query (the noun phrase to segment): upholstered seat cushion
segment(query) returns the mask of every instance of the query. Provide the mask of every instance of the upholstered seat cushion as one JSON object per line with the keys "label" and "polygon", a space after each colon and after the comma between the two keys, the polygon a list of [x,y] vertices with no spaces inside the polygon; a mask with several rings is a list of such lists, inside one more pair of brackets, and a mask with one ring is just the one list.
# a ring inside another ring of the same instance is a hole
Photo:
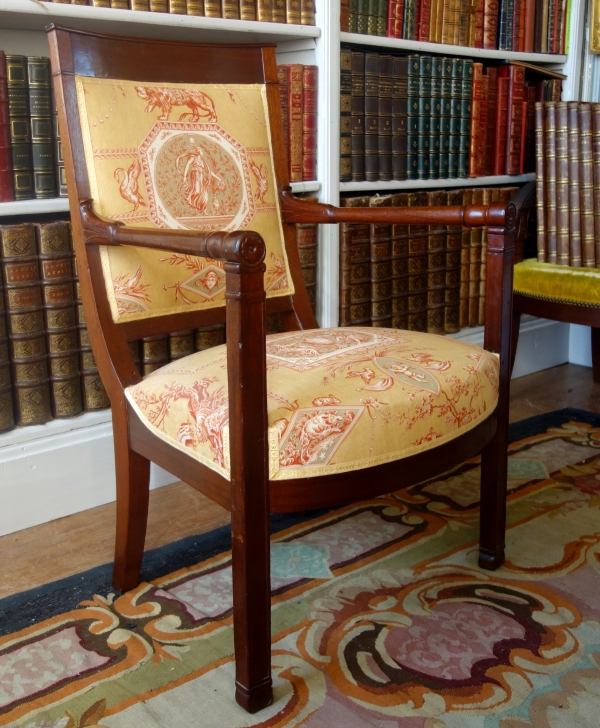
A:
{"label": "upholstered seat cushion", "polygon": [[[470,430],[493,412],[498,398],[498,357],[474,345],[441,336],[389,329],[357,328],[336,328],[269,335],[267,342],[267,374],[270,464],[271,480],[305,477],[358,469],[406,457],[452,439]],[[158,370],[125,392],[144,423],[160,437],[227,477],[229,468],[229,442],[226,349],[225,345],[185,357]]]}
{"label": "upholstered seat cushion", "polygon": [[541,263],[534,259],[529,259],[514,265],[514,281],[513,288],[516,293],[545,300],[596,307],[600,307],[600,269],[565,266],[547,263]]}

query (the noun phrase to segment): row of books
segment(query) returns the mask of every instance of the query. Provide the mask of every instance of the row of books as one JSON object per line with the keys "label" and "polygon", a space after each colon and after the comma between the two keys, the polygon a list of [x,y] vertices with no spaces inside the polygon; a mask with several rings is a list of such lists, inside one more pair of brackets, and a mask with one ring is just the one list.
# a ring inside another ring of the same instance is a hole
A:
{"label": "row of books", "polygon": [[[0,281],[0,433],[18,426],[42,424],[56,418],[65,418],[109,407],[110,403],[99,375],[91,346],[82,303],[69,222],[55,222],[0,226],[0,263],[2,270]],[[143,376],[170,362],[197,351],[225,343],[224,326],[218,325],[146,338],[129,342],[131,356]],[[311,303],[315,307],[317,251],[316,224],[297,225],[296,232],[302,270]],[[269,317],[268,326],[270,333],[279,330],[277,315]]]}
{"label": "row of books", "polygon": [[600,268],[600,103],[559,102],[555,103],[539,103],[535,105],[536,127],[536,158],[537,248],[539,261],[579,267]]}
{"label": "row of books", "polygon": [[277,65],[280,102],[285,143],[287,151],[289,177],[291,182],[317,180],[317,125],[318,67],[313,65],[291,64]]}
{"label": "row of books", "polygon": [[[486,67],[469,59],[413,54],[407,56],[372,53],[343,48],[341,52],[340,107],[340,181],[381,181],[413,179],[465,178],[487,175],[515,175],[534,170],[534,102],[560,97],[561,75],[521,62]],[[547,74],[559,78],[543,78]]]}
{"label": "row of books", "polygon": [[194,16],[306,25],[315,25],[315,7],[314,0],[52,0],[62,4],[87,5],[95,7],[137,11],[156,12]]}
{"label": "row of books", "polygon": [[[340,231],[340,325],[386,327],[441,334],[454,333],[465,327],[485,324],[485,294],[487,229],[456,226],[344,223]],[[340,204],[347,207],[397,207],[470,205],[509,201],[517,191],[517,187],[505,187],[401,193],[386,195],[344,197]]]}
{"label": "row of books", "polygon": [[571,4],[564,0],[341,0],[341,30],[352,33],[486,49],[559,54],[565,52]]}
{"label": "row of books", "polygon": [[53,98],[49,58],[35,56],[7,55],[0,50],[0,202],[38,198],[43,199],[67,196],[62,150],[58,128],[58,119]]}

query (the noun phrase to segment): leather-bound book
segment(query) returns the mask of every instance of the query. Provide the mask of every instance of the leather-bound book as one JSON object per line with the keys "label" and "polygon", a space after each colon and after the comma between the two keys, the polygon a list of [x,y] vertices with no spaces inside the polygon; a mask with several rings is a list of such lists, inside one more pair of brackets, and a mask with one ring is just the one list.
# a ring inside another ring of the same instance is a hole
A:
{"label": "leather-bound book", "polygon": [[53,114],[50,67],[49,59],[44,57],[27,56],[29,102],[31,125],[33,176],[35,197],[40,199],[56,198],[53,121]]}
{"label": "leather-bound book", "polygon": [[[204,0],[187,0],[186,5],[186,14],[192,16],[204,16]],[[136,0],[132,0],[133,3]]]}
{"label": "leather-bound book", "polygon": [[[116,9],[129,10],[129,4],[128,0],[110,0],[110,5],[111,9]],[[168,0],[176,2],[181,2],[181,0]]]}
{"label": "leather-bound book", "polygon": [[496,133],[494,138],[493,153],[493,175],[504,175],[506,168],[507,135],[508,131],[508,94],[509,78],[500,74],[505,67],[498,68],[497,81],[496,106]]}
{"label": "leather-bound book", "polygon": [[358,31],[358,12],[359,0],[348,0],[348,32],[357,33]]}
{"label": "leather-bound book", "polygon": [[441,4],[441,13],[437,13],[439,18],[441,15],[441,23],[438,32],[440,33],[439,40],[434,41],[446,44],[452,44],[453,40],[453,33],[452,22],[450,18],[451,10],[451,0],[440,0]]}
{"label": "leather-bound book", "polygon": [[370,181],[378,181],[379,175],[379,53],[365,53],[365,97],[364,101],[365,115],[365,180]]}
{"label": "leather-bound book", "polygon": [[[172,14],[187,14],[186,0],[168,0],[168,12]],[[117,0],[118,1],[127,3],[127,0]],[[115,0],[111,0],[113,3]]]}
{"label": "leather-bound book", "polygon": [[396,8],[397,3],[396,0],[389,0],[387,7],[386,33],[386,37],[395,38]]}
{"label": "leather-bound book", "polygon": [[368,24],[368,12],[369,0],[357,0],[357,34],[367,34]]}
{"label": "leather-bound book", "polygon": [[[409,248],[409,226],[405,224],[392,224],[391,229],[392,278],[391,319],[391,327],[398,329],[408,329],[408,318],[409,272],[408,268]],[[391,196],[391,207],[408,207],[408,193],[399,193]]]}
{"label": "leather-bound book", "polygon": [[497,112],[496,108],[497,98],[497,68],[486,68],[488,81],[487,104],[485,143],[484,175],[490,175],[493,173],[494,161],[494,144],[497,131]]}
{"label": "leather-bound book", "polygon": [[509,50],[512,43],[509,39],[511,37],[510,32],[512,29],[512,16],[514,8],[514,0],[500,0],[500,8],[498,28],[498,50]]}
{"label": "leather-bound book", "polygon": [[[428,226],[424,224],[410,224],[409,228],[408,247],[409,245],[408,270],[409,274],[408,279],[408,329],[423,332],[427,330],[427,260]],[[409,193],[408,202],[410,207],[427,207],[427,192]]]}
{"label": "leather-bound book", "polygon": [[378,129],[378,159],[379,181],[392,181],[392,121],[393,89],[393,56],[382,53],[379,57],[379,106]]}
{"label": "leather-bound book", "polygon": [[[448,225],[446,231],[445,292],[444,325],[444,333],[456,333],[460,328],[460,295],[462,228],[460,225]],[[447,194],[446,205],[451,206],[463,206],[463,195],[462,190],[449,190]]]}
{"label": "leather-bound book", "polygon": [[142,376],[146,376],[170,362],[169,353],[169,335],[155,335],[153,336],[145,337],[141,339],[141,358]]}
{"label": "leather-bound book", "polygon": [[557,263],[564,265],[569,265],[570,216],[569,173],[569,155],[570,151],[568,140],[568,111],[566,103],[557,103],[555,108],[556,118],[555,148],[556,170],[556,199],[555,204],[556,208],[557,226],[556,238],[557,242]]}
{"label": "leather-bound book", "polygon": [[458,177],[463,178],[468,177],[469,148],[471,131],[471,113],[472,97],[473,75],[473,61],[469,59],[464,59],[463,66],[463,77],[461,87],[460,120],[460,128],[458,170]]}
{"label": "leather-bound book", "polygon": [[416,40],[427,42],[429,41],[431,18],[431,9],[432,0],[420,0],[418,12],[417,35]]}
{"label": "leather-bound book", "polygon": [[82,412],[79,351],[74,288],[71,258],[72,254],[70,242],[69,226],[67,222],[58,221],[49,223],[39,223],[35,225],[39,260],[39,265],[47,340],[48,359],[53,417],[58,418],[77,416]]}
{"label": "leather-bound book", "polygon": [[459,175],[459,160],[460,152],[462,93],[464,66],[464,60],[461,58],[452,58],[451,98],[449,149],[448,177],[456,179]]}
{"label": "leather-bound book", "polygon": [[396,0],[396,20],[395,24],[394,37],[398,39],[403,39],[404,20],[404,16],[405,0]]}
{"label": "leather-bound book", "polygon": [[545,156],[546,151],[544,141],[544,105],[540,102],[535,102],[535,129],[536,193],[537,231],[537,260],[540,262],[546,262],[547,257],[546,252],[546,209]]}
{"label": "leather-bound book", "polygon": [[[479,308],[480,286],[482,254],[482,228],[470,228],[469,255],[469,301],[468,326],[477,326],[479,322]],[[471,204],[478,205],[483,205],[484,194],[482,188],[474,188],[472,191],[472,200]]]}
{"label": "leather-bound book", "polygon": [[31,126],[29,114],[29,102],[27,82],[27,60],[25,56],[15,55],[6,55],[6,60],[9,112],[14,187],[16,201],[35,198],[33,181],[31,135]]}
{"label": "leather-bound book", "polygon": [[67,198],[68,194],[62,146],[55,98],[53,93],[52,98],[53,111],[52,120],[52,128],[54,144],[55,178],[57,197]]}
{"label": "leather-bound book", "polygon": [[2,284],[2,278],[0,275],[0,432],[4,432],[15,427],[13,403],[8,338],[3,285]]}
{"label": "leather-bound book", "polygon": [[305,181],[317,179],[317,123],[318,117],[317,108],[318,86],[318,66],[306,65],[303,68],[303,98],[302,131],[303,148],[302,153],[302,179]]}
{"label": "leather-bound book", "polygon": [[485,0],[476,0],[475,15],[475,38],[474,47],[482,49],[483,48],[484,34],[484,8]]}
{"label": "leather-bound book", "polygon": [[418,139],[419,117],[419,95],[420,79],[419,75],[420,65],[419,55],[411,54],[408,58],[407,81],[407,180],[418,179]]}
{"label": "leather-bound book", "polygon": [[[296,226],[296,241],[302,274],[303,279],[307,293],[312,309],[316,314],[317,274],[317,268],[318,250],[317,246],[318,234],[318,227],[316,223],[298,223]],[[319,197],[313,196],[305,196],[302,200],[312,202],[317,202]]]}
{"label": "leather-bound book", "polygon": [[221,345],[225,343],[225,326],[221,324],[201,327],[195,330],[195,337],[194,341],[195,345],[195,351],[201,351]]}
{"label": "leather-bound book", "polygon": [[[351,172],[352,148],[352,118],[351,114],[352,104],[352,51],[342,47],[340,55],[340,181],[350,181],[352,178]],[[280,80],[280,97],[282,92]]]}
{"label": "leather-bound book", "polygon": [[[94,7],[109,8],[111,7],[111,3],[110,0],[89,0],[89,4]],[[165,8],[164,12],[166,12],[166,0],[164,0],[165,4]]]}
{"label": "leather-bound book", "polygon": [[431,0],[430,20],[429,31],[429,35],[426,40],[430,42],[436,42],[436,36],[438,21],[438,16],[443,10],[443,3],[438,0]]}
{"label": "leather-bound book", "polygon": [[[582,267],[582,260],[581,218],[580,185],[579,134],[579,104],[575,102],[568,102],[568,152],[569,174],[569,248],[568,265],[575,267]],[[562,262],[559,249],[559,263]],[[558,196],[558,183],[557,185],[557,198]],[[557,110],[560,104],[556,104]]]}
{"label": "leather-bound book", "polygon": [[351,170],[351,181],[365,181],[365,54],[358,51],[352,51],[351,70]]}
{"label": "leather-bound book", "polygon": [[0,226],[2,270],[7,318],[16,422],[20,425],[42,424],[52,419],[48,371],[46,340],[34,225],[29,224]]}
{"label": "leather-bound book", "polygon": [[403,34],[403,38],[407,40],[416,40],[416,20],[417,0],[404,0],[404,13]]}
{"label": "leather-bound book", "polygon": [[[204,4],[205,16],[209,17],[222,18],[221,0],[205,0]],[[150,5],[152,6],[152,0],[150,0]]]}
{"label": "leather-bound book", "polygon": [[367,0],[367,28],[366,32],[368,35],[377,36],[378,12],[378,0]]}
{"label": "leather-bound book", "polygon": [[279,23],[287,23],[287,13],[286,4],[285,0],[272,0],[272,22]]}
{"label": "leather-bound book", "polygon": [[592,163],[593,179],[594,211],[594,226],[595,254],[596,266],[600,268],[600,103],[591,104],[592,120]]}
{"label": "leather-bound book", "polygon": [[10,127],[6,59],[4,51],[0,51],[0,202],[6,202],[15,200],[12,160],[11,141]]}
{"label": "leather-bound book", "polygon": [[[350,0],[340,0],[340,32],[354,32],[356,31],[350,31]],[[355,3],[354,12],[354,18],[356,14],[357,3]]]}
{"label": "leather-bound book", "polygon": [[194,353],[194,329],[174,332],[169,333],[169,360],[174,361]]}
{"label": "leather-bound book", "polygon": [[314,0],[301,0],[301,24],[314,26],[316,21],[315,18],[315,7]]}
{"label": "leather-bound book", "polygon": [[417,141],[417,179],[429,179],[430,145],[432,114],[431,116],[432,104],[431,92],[432,86],[432,80],[431,75],[433,62],[431,55],[423,55],[419,57],[419,83]]}
{"label": "leather-bound book", "polygon": [[[279,97],[282,121],[284,141],[286,152],[286,156],[289,168],[289,78],[289,73],[290,69],[289,65],[277,65]],[[341,104],[342,114],[344,114],[344,100],[341,96]],[[342,82],[342,96],[344,94]],[[342,63],[343,61],[343,52],[342,50]]]}
{"label": "leather-bound book", "polygon": [[441,105],[440,124],[440,141],[439,174],[439,178],[447,178],[449,174],[450,133],[452,101],[451,95],[452,73],[452,59],[444,57],[442,61]]}
{"label": "leather-bound book", "polygon": [[240,0],[221,0],[222,14],[223,19],[240,19]]}
{"label": "leather-bound book", "polygon": [[452,43],[457,46],[460,45],[461,22],[462,20],[461,14],[466,5],[465,0],[451,0],[451,7],[453,14],[453,39]]}
{"label": "leather-bound book", "polygon": [[376,34],[380,37],[385,37],[386,35],[387,22],[388,0],[377,0],[377,13]]}
{"label": "leather-bound book", "polygon": [[483,49],[494,50],[498,49],[498,35],[499,13],[499,0],[484,0],[483,36]]}
{"label": "leather-bound book", "polygon": [[[368,223],[341,223],[340,228],[340,326],[349,326],[370,325],[371,315],[370,297],[371,293],[370,248],[370,231]],[[359,197],[341,198],[340,207],[369,207],[370,199],[369,195]]]}
{"label": "leather-bound book", "polygon": [[557,170],[556,165],[556,117],[555,102],[547,102],[545,106],[545,157],[546,167],[545,172],[546,188],[546,235],[547,263],[557,263],[557,224],[556,191]]}
{"label": "leather-bound book", "polygon": [[469,150],[468,177],[476,177],[482,174],[480,170],[481,160],[479,156],[480,148],[480,137],[482,129],[481,118],[482,107],[485,103],[484,98],[482,79],[483,75],[483,64],[475,62],[473,66],[472,100],[471,109],[470,145]]}
{"label": "leather-bound book", "polygon": [[[387,223],[376,223],[369,226],[370,233],[371,281],[371,326],[376,327],[391,327],[392,304],[392,225]],[[381,196],[377,195],[372,197],[370,203],[370,207],[390,207],[392,200],[392,195]]]}
{"label": "leather-bound book", "polygon": [[471,0],[460,0],[459,4],[458,27],[458,32],[457,45],[461,47],[466,47],[468,44],[469,22],[471,15],[470,8]]}
{"label": "leather-bound book", "polygon": [[[524,77],[525,69],[511,64],[508,68],[509,72],[507,131],[506,165],[505,173],[512,175],[519,174],[520,169],[523,114],[524,88]],[[505,70],[501,68],[499,72]]]}
{"label": "leather-bound book", "polygon": [[475,47],[476,12],[477,8],[477,0],[469,0],[467,12],[467,30],[466,47]]}
{"label": "leather-bound book", "polygon": [[[447,226],[439,224],[430,224],[428,228],[427,247],[427,333],[445,334],[445,316],[446,252]],[[445,207],[447,200],[447,192],[443,190],[427,192],[428,207]]]}
{"label": "leather-bound book", "polygon": [[[239,17],[243,20],[255,21],[259,19],[265,22],[271,22],[272,16],[272,11],[271,0],[245,0],[239,0]],[[260,12],[261,18],[257,17]]]}
{"label": "leather-bound book", "polygon": [[519,27],[521,10],[522,0],[514,0],[511,33],[511,37],[507,41],[510,45],[510,50],[518,51],[519,35],[520,29]]}
{"label": "leather-bound book", "polygon": [[548,12],[547,35],[545,50],[546,53],[553,53],[553,41],[555,33],[556,11],[557,0],[548,0]]}
{"label": "leather-bound book", "polygon": [[290,181],[295,182],[302,181],[302,159],[303,133],[302,129],[303,123],[303,68],[302,64],[289,64],[289,71],[288,101],[289,119],[289,138],[290,160]]}
{"label": "leather-bound book", "polygon": [[534,52],[535,24],[535,8],[536,4],[535,0],[524,0],[525,12],[524,21],[523,44],[523,51],[529,53]]}
{"label": "leather-bound book", "polygon": [[[131,0],[131,10],[148,12],[150,9],[149,0]],[[196,2],[196,0],[188,0],[188,4],[192,4]],[[81,4],[88,4],[84,3],[82,0]],[[192,13],[188,12],[188,14],[196,14]]]}
{"label": "leather-bound book", "polygon": [[286,22],[289,24],[301,24],[301,13],[300,0],[286,0]]}
{"label": "leather-bound book", "polygon": [[393,60],[393,89],[392,112],[392,175],[394,180],[405,180],[407,176],[407,109],[408,61],[407,57],[395,56]]}
{"label": "leather-bound book", "polygon": [[429,149],[429,179],[437,179],[440,177],[440,142],[442,94],[442,82],[443,58],[439,57],[433,57],[431,71],[431,101],[430,124]]}
{"label": "leather-bound book", "polygon": [[592,138],[592,119],[591,104],[581,103],[579,107],[579,153],[581,224],[582,261],[584,267],[596,267],[594,224],[594,192],[593,169]]}

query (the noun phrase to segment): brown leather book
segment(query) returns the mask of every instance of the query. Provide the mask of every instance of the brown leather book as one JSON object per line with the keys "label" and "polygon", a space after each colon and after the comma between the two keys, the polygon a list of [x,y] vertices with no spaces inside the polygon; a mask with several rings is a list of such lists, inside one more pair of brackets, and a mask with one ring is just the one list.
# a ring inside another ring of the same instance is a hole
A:
{"label": "brown leather book", "polygon": [[407,107],[408,61],[407,57],[393,57],[393,87],[392,110],[392,175],[394,180],[405,180],[407,173]]}
{"label": "brown leather book", "polygon": [[289,127],[290,171],[290,182],[296,182],[302,181],[303,139],[303,68],[302,64],[289,64],[289,71],[288,101]]}
{"label": "brown leather book", "polygon": [[[149,11],[149,0],[131,0],[131,9],[137,11]],[[197,0],[188,0],[188,2],[194,2]],[[83,2],[80,4],[88,4]],[[194,13],[189,13],[192,14]]]}
{"label": "brown leather book", "polygon": [[30,224],[0,226],[0,251],[7,317],[16,423],[20,425],[42,424],[52,420],[45,330],[37,254],[35,228]]}
{"label": "brown leather book", "polygon": [[501,175],[505,174],[506,162],[507,137],[508,121],[508,91],[509,79],[505,76],[500,76],[499,72],[505,68],[503,66],[498,72],[496,88],[496,133],[494,138],[493,155],[494,163],[492,175]]}
{"label": "brown leather book", "polygon": [[480,137],[482,132],[481,119],[482,106],[484,105],[482,77],[483,75],[483,64],[476,62],[473,65],[472,97],[471,108],[469,149],[468,177],[473,177],[480,176],[480,170],[482,160],[478,155],[480,151],[481,143]]}
{"label": "brown leather book", "polygon": [[[260,18],[265,22],[271,22],[272,15],[271,0],[258,0],[255,4],[255,0],[239,0],[239,7],[240,19],[244,20],[255,21]],[[256,17],[260,12],[261,18]]]}
{"label": "brown leather book", "polygon": [[317,109],[318,87],[318,66],[306,65],[303,68],[303,101],[302,124],[302,179],[305,181],[317,179],[317,126],[318,114]]}
{"label": "brown leather book", "polygon": [[7,77],[6,60],[5,52],[0,50],[0,202],[6,202],[15,200],[12,160],[11,142]]}
{"label": "brown leather book", "polygon": [[315,5],[314,0],[301,0],[300,10],[301,12],[301,25],[307,25],[314,26],[316,21],[315,20]]}
{"label": "brown leather book", "polygon": [[4,432],[10,430],[15,426],[13,405],[10,363],[6,316],[3,285],[1,275],[0,277],[0,432]]}
{"label": "brown leather book", "polygon": [[583,267],[596,267],[594,224],[594,192],[593,169],[592,138],[592,116],[591,105],[587,103],[580,103],[579,108],[579,138],[580,180],[579,178],[581,213],[581,232]]}
{"label": "brown leather book", "polygon": [[[408,269],[409,247],[409,226],[404,224],[392,224],[392,300],[391,327],[398,329],[408,329],[408,303],[409,287],[408,283],[409,273]],[[392,195],[391,206],[396,207],[408,207],[408,193],[399,193]]]}
{"label": "brown leather book", "polygon": [[168,0],[149,0],[149,10],[153,12],[168,12]]}
{"label": "brown leather book", "polygon": [[53,417],[58,418],[77,416],[82,413],[79,350],[73,276],[71,259],[72,255],[70,241],[69,226],[67,222],[58,221],[49,223],[39,223],[35,224],[46,331]]}
{"label": "brown leather book", "polygon": [[392,122],[393,100],[393,56],[382,53],[379,57],[379,103],[378,126],[378,163],[379,181],[392,181]]}
{"label": "brown leather book", "polygon": [[592,155],[594,194],[594,225],[595,255],[596,265],[600,267],[600,103],[591,103],[592,117]]}
{"label": "brown leather book", "polygon": [[110,0],[110,5],[111,9],[121,9],[128,10],[129,8],[129,4],[128,0]]}
{"label": "brown leather book", "polygon": [[[209,17],[222,18],[221,0],[205,0],[204,3],[205,16]],[[152,0],[150,0],[151,6],[152,4]]]}
{"label": "brown leather book", "polygon": [[[317,272],[318,250],[317,244],[318,236],[318,228],[316,223],[300,223],[296,225],[296,241],[302,274],[307,293],[312,309],[316,314],[317,282]],[[303,201],[317,202],[319,197],[313,196],[304,196]]]}
{"label": "brown leather book", "polygon": [[[370,325],[371,315],[370,305],[371,287],[370,254],[370,232],[368,223],[342,223],[340,229],[340,326],[349,326]],[[370,196],[340,198],[340,207],[368,207],[370,202]]]}
{"label": "brown leather book", "polygon": [[[579,182],[580,174],[579,149],[579,104],[575,102],[568,102],[568,144],[569,178],[569,260],[568,265],[575,267],[582,267],[582,260],[581,217],[580,211],[581,207]],[[562,262],[559,249],[559,263]],[[557,186],[557,198],[558,196],[558,184]]]}
{"label": "brown leather book", "polygon": [[540,102],[535,102],[535,130],[536,194],[537,230],[537,260],[540,262],[546,262],[546,206],[545,157],[544,120],[544,105]]}
{"label": "brown leather book", "polygon": [[474,47],[482,49],[484,40],[484,0],[475,0],[475,30]]}
{"label": "brown leather book", "polygon": [[341,0],[340,5],[340,32],[349,32],[350,26],[350,13],[349,0]]}
{"label": "brown leather book", "polygon": [[365,96],[364,100],[365,116],[365,180],[370,181],[379,181],[379,103],[380,89],[379,66],[379,53],[365,53]]}
{"label": "brown leather book", "polygon": [[195,351],[201,351],[221,345],[225,343],[225,326],[221,324],[201,327],[195,330]]}
{"label": "brown leather book", "polygon": [[[408,284],[409,288],[408,303],[408,329],[414,331],[427,331],[427,260],[428,226],[423,224],[410,224],[409,231]],[[426,191],[409,193],[408,202],[410,207],[426,207],[428,203]]]}
{"label": "brown leather book", "polygon": [[[187,9],[186,0],[168,0],[168,9],[169,13],[174,14],[187,14]],[[127,0],[120,0],[124,2],[127,2]]]}
{"label": "brown leather book", "polygon": [[289,65],[277,65],[279,97],[282,120],[284,140],[289,170],[289,110],[288,106],[289,102],[289,73],[290,69]]}
{"label": "brown leather book", "polygon": [[567,103],[556,103],[555,111],[556,117],[555,148],[556,170],[556,198],[555,202],[556,208],[557,230],[556,236],[557,242],[557,256],[559,264],[568,265],[569,259],[570,217],[569,204],[569,169],[568,114]]}
{"label": "brown leather book", "polygon": [[222,12],[222,17],[225,19],[240,19],[240,0],[221,0]]}
{"label": "brown leather book", "polygon": [[535,0],[524,0],[525,8],[524,31],[524,51],[529,53],[534,52],[535,24],[535,9],[536,5]]}
{"label": "brown leather book", "polygon": [[179,331],[169,333],[169,357],[171,361],[177,360],[189,355],[193,354],[195,350],[194,345],[194,329]]}
{"label": "brown leather book", "polygon": [[468,44],[468,36],[469,18],[471,17],[470,8],[471,0],[459,0],[458,7],[458,18],[457,22],[458,34],[455,39],[455,43],[460,46],[465,48]]}
{"label": "brown leather book", "polygon": [[545,174],[546,186],[546,239],[547,263],[557,263],[557,220],[556,197],[556,180],[557,174],[555,154],[556,150],[556,115],[555,102],[545,103],[545,117],[544,121],[546,162]]}
{"label": "brown leather book", "polygon": [[145,376],[168,364],[170,360],[169,355],[169,335],[156,335],[152,336],[141,338],[141,357],[142,375]]}
{"label": "brown leather book", "polygon": [[499,11],[499,0],[484,0],[483,41],[483,48],[486,49],[496,50],[498,47],[498,33]]}
{"label": "brown leather book", "polygon": [[15,196],[16,200],[34,199],[33,170],[31,140],[31,124],[29,114],[29,102],[27,82],[27,60],[25,56],[6,54],[6,62],[12,157],[13,176]]}
{"label": "brown leather book", "polygon": [[[482,252],[482,228],[470,228],[469,253],[469,297],[468,326],[477,326],[479,322],[479,307]],[[472,200],[471,204],[478,205],[483,205],[484,192],[482,188],[474,188],[472,191]]]}
{"label": "brown leather book", "polygon": [[[392,273],[392,225],[385,223],[378,223],[369,225],[370,238],[371,278],[371,326],[376,327],[391,327]],[[390,207],[392,200],[392,195],[379,196],[375,194],[370,201],[370,207]]]}
{"label": "brown leather book", "polygon": [[186,14],[193,16],[204,16],[204,0],[187,0],[186,5]]}
{"label": "brown leather book", "polygon": [[285,0],[272,0],[272,22],[279,23],[286,23],[287,21],[286,3]]}
{"label": "brown leather book", "polygon": [[352,51],[351,70],[351,175],[352,181],[365,181],[365,53],[358,51]]}
{"label": "brown leather book", "polygon": [[497,99],[497,69],[491,67],[485,70],[488,78],[487,110],[486,123],[485,146],[484,175],[492,175],[494,166],[494,146],[497,130],[497,111],[496,107]]}
{"label": "brown leather book", "polygon": [[[438,224],[432,224],[428,226],[427,245],[427,333],[445,334],[446,276],[446,248],[447,226]],[[447,203],[447,192],[443,190],[427,192],[428,207],[444,207]]]}
{"label": "brown leather book", "polygon": [[509,70],[508,104],[507,111],[506,164],[505,173],[512,175],[519,174],[520,168],[523,116],[524,82],[525,69],[511,64]]}
{"label": "brown leather book", "polygon": [[[460,296],[461,262],[462,228],[459,224],[452,226],[447,226],[446,235],[445,295],[444,328],[444,333],[456,333],[460,328]],[[463,206],[463,190],[452,190],[447,192],[446,205],[451,206]]]}
{"label": "brown leather book", "polygon": [[301,24],[301,0],[286,0],[286,20],[287,24]]}

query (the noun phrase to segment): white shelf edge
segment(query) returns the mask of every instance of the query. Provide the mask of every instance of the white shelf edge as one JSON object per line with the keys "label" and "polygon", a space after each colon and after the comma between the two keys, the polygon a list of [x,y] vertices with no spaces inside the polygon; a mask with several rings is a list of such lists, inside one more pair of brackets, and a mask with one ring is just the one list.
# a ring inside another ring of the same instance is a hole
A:
{"label": "white shelf edge", "polygon": [[387,190],[467,187],[522,183],[535,180],[535,172],[521,175],[508,175],[488,176],[473,178],[432,179],[428,180],[412,180],[376,182],[346,182],[340,183],[340,192],[363,192]]}
{"label": "white shelf edge", "polygon": [[101,411],[84,413],[76,417],[61,419],[56,419],[44,424],[21,427],[16,428],[0,435],[0,449],[7,447],[23,445],[57,435],[78,431],[90,427],[111,423],[111,408],[100,410]]}
{"label": "white shelf edge", "polygon": [[50,199],[37,199],[18,201],[0,203],[0,217],[15,215],[44,214],[49,213],[64,212],[69,210],[69,203],[67,198],[54,198]]}
{"label": "white shelf edge", "polygon": [[28,0],[1,0],[0,5],[0,27],[27,30],[43,30],[51,22],[63,23],[100,32],[125,32],[129,34],[168,38],[189,39],[198,38],[202,31],[209,34],[218,41],[227,35],[244,34],[250,40],[279,40],[319,37],[320,29],[316,26],[307,26],[201,17],[164,13],[124,10]]}
{"label": "white shelf edge", "polygon": [[533,63],[550,63],[563,64],[568,56],[562,55],[481,49],[477,48],[408,40],[341,32],[339,42],[359,45],[385,47],[391,49],[459,56],[505,60],[514,60],[527,61]]}

